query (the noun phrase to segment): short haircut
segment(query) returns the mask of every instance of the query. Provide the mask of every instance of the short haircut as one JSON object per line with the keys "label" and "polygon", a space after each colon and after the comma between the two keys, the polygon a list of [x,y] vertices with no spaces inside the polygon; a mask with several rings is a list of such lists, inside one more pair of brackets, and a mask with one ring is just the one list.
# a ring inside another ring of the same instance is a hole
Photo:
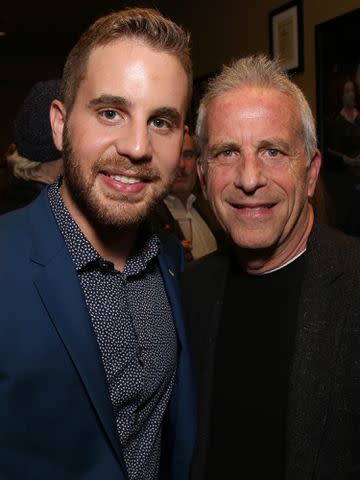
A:
{"label": "short haircut", "polygon": [[155,50],[162,51],[173,55],[179,60],[187,75],[189,84],[188,98],[190,102],[192,85],[192,66],[190,52],[190,36],[183,28],[163,16],[156,9],[140,8],[128,8],[99,18],[84,32],[69,54],[64,67],[62,86],[62,96],[67,112],[70,113],[73,107],[80,83],[85,77],[90,54],[95,48],[107,45],[120,39],[139,39]]}
{"label": "short haircut", "polygon": [[209,81],[207,89],[200,103],[198,114],[196,131],[199,140],[200,148],[202,152],[208,140],[205,128],[206,113],[209,105],[212,100],[230,91],[245,87],[255,87],[276,90],[288,96],[294,100],[299,109],[301,128],[301,132],[307,157],[309,164],[314,155],[317,147],[316,128],[314,118],[310,107],[304,95],[298,86],[290,80],[286,73],[282,71],[280,61],[270,59],[265,55],[259,54],[238,59],[228,66],[223,66],[222,71],[215,77]]}

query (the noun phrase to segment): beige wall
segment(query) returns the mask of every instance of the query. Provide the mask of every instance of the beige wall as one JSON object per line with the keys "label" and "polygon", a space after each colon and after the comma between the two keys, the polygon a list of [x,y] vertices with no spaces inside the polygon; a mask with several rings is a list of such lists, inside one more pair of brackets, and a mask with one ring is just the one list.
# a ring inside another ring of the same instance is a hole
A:
{"label": "beige wall", "polygon": [[[195,75],[200,76],[216,70],[223,64],[237,57],[261,51],[268,52],[269,48],[268,21],[268,12],[285,4],[288,0],[218,0],[217,5],[207,0],[180,0],[171,5],[163,0],[164,4],[160,3],[160,8],[166,13],[190,30],[192,34],[193,52]],[[315,113],[316,103],[315,37],[315,25],[336,17],[359,7],[359,0],[303,0],[304,20],[304,73],[296,75],[294,79],[304,91]]]}

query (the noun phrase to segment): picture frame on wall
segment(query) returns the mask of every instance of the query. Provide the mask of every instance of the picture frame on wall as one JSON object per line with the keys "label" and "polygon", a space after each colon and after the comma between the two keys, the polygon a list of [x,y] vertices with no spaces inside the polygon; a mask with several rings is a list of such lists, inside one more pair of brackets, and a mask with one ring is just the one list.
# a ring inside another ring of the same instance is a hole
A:
{"label": "picture frame on wall", "polygon": [[317,122],[320,145],[324,157],[323,162],[325,167],[332,167],[334,162],[351,164],[352,160],[355,165],[357,156],[360,164],[360,49],[358,43],[358,28],[360,24],[360,8],[348,13],[315,26],[316,57]]}
{"label": "picture frame on wall", "polygon": [[288,74],[293,74],[303,72],[304,68],[303,49],[303,11],[302,0],[295,0],[287,3],[276,9],[272,10],[269,14],[269,36],[270,54],[271,58],[278,58],[281,62],[284,69]]}
{"label": "picture frame on wall", "polygon": [[351,235],[360,236],[360,79],[360,51],[358,43],[358,33],[360,22],[360,7],[345,14],[329,20],[315,26],[316,79],[317,119],[317,128],[320,148],[322,155],[322,175],[328,200],[329,220],[332,225]]}

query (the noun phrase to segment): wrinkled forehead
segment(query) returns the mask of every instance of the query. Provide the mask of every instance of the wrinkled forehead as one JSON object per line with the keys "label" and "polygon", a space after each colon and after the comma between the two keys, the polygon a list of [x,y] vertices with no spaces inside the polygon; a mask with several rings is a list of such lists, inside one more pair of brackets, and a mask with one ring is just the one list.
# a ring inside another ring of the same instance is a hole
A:
{"label": "wrinkled forehead", "polygon": [[218,128],[236,130],[237,125],[247,126],[251,127],[256,126],[267,119],[271,127],[273,122],[281,123],[284,129],[302,132],[302,128],[300,107],[295,99],[290,95],[276,89],[244,86],[236,89],[230,90],[209,100],[205,114],[204,123],[204,132],[206,138],[211,133],[213,134],[218,132]]}

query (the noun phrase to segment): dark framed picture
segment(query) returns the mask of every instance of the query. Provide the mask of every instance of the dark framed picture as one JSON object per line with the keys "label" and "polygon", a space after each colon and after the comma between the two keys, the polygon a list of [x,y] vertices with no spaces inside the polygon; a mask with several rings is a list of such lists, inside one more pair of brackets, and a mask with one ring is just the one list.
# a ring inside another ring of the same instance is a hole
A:
{"label": "dark framed picture", "polygon": [[303,17],[302,0],[296,0],[285,4],[277,9],[271,11],[269,15],[269,34],[270,54],[272,58],[279,58],[285,70],[290,74],[302,72],[304,68],[303,53]]}
{"label": "dark framed picture", "polygon": [[360,8],[346,14],[318,25],[315,28],[316,50],[317,109],[317,118],[320,146],[323,153],[323,161],[324,167],[340,167],[341,165],[360,166],[360,50],[358,44],[358,34],[360,22]]}

